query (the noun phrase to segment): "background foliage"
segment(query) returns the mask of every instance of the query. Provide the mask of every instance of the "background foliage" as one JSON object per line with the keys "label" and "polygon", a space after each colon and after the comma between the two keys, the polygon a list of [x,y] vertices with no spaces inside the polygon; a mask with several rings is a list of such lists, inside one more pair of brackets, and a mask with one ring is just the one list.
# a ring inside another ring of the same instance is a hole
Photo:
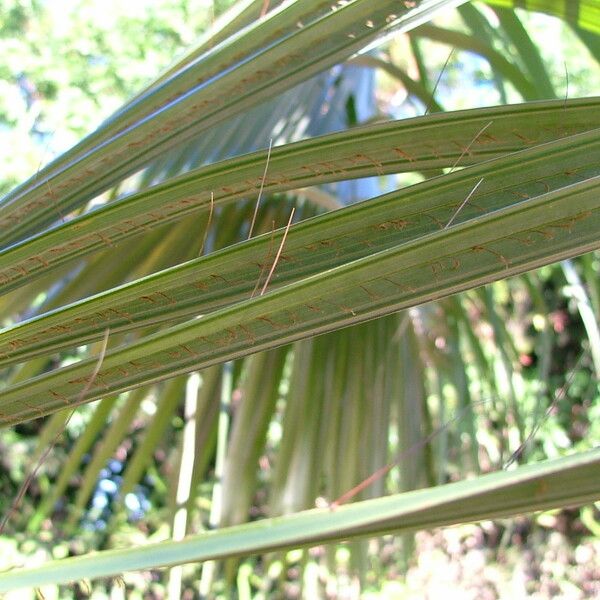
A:
{"label": "background foliage", "polygon": [[[598,256],[594,253],[305,341],[285,345],[203,370],[109,396],[96,384],[85,397],[102,400],[35,420],[25,420],[59,408],[51,405],[43,378],[38,393],[30,378],[87,358],[94,366],[106,325],[110,322],[109,349],[130,344],[163,327],[194,322],[184,320],[248,296],[265,266],[252,273],[245,266],[262,255],[272,258],[286,223],[293,205],[295,222],[451,171],[464,199],[478,179],[460,185],[462,167],[480,169],[490,190],[507,190],[502,169],[520,171],[516,159],[477,167],[478,161],[532,145],[528,137],[487,156],[475,140],[509,130],[500,117],[482,110],[477,126],[457,123],[452,135],[462,134],[462,144],[437,160],[402,150],[380,162],[369,153],[355,173],[371,177],[344,182],[344,169],[331,178],[315,170],[297,186],[270,184],[269,178],[292,167],[292,158],[276,148],[284,143],[364,124],[463,108],[558,98],[560,137],[596,127],[594,104],[579,122],[569,99],[597,94],[599,48],[592,16],[596,2],[583,3],[578,22],[500,7],[468,3],[302,84],[220,123],[217,116],[201,134],[161,155],[136,177],[122,173],[115,188],[59,192],[60,180],[47,179],[47,193],[65,200],[62,211],[24,228],[4,228],[3,274],[22,256],[34,256],[67,240],[69,221],[165,180],[165,197],[185,197],[169,179],[196,167],[262,148],[252,164],[253,182],[234,202],[216,199],[216,206],[148,229],[148,234],[123,240],[115,250],[90,241],[87,255],[78,245],[72,261],[27,278],[3,281],[2,318],[4,410],[22,422],[2,432],[4,515],[27,474],[50,444],[52,448],[2,535],[6,568],[40,560],[137,545],[300,510],[335,499],[388,463],[391,469],[357,496],[362,499],[457,481],[469,475],[495,472],[510,462],[534,462],[594,448],[600,436],[597,374],[600,367]],[[61,10],[56,3],[4,2],[1,38],[4,66],[0,114],[6,192],[102,122],[191,44],[228,3],[148,2],[144,11],[119,3],[72,2]],[[161,571],[127,577],[128,594],[203,593],[276,594],[334,595],[387,588],[398,578],[397,565],[410,563],[415,541],[409,535],[233,561]],[[175,287],[133,327],[118,312],[138,310],[125,288],[120,305],[113,290],[96,300],[99,309],[115,311],[91,332],[61,340],[60,321],[46,327],[41,346],[22,344],[17,324],[46,312],[247,239],[261,183],[265,184],[254,232],[267,235],[211,258],[227,284],[210,299],[201,285],[191,300]],[[323,236],[320,259],[296,272],[286,259],[314,230],[293,227],[268,292],[324,268],[363,258],[354,239],[373,252],[360,229],[342,251],[330,252]],[[572,545],[597,553],[585,540],[598,532],[598,509],[591,504],[580,511],[542,515],[540,523],[563,529]],[[507,549],[507,541],[529,536],[544,548],[544,528],[522,522],[488,524],[489,546]],[[586,151],[556,142],[556,164],[577,159],[578,169],[592,169],[597,143],[588,132]],[[404,218],[384,222],[390,253],[406,236]],[[568,576],[556,585],[588,594],[596,573]],[[226,23],[252,23],[269,3],[245,2],[249,9]],[[46,596],[77,597],[88,584],[43,588]],[[92,583],[96,592],[122,589],[118,579]],[[515,127],[537,127],[538,121],[508,113]],[[334,212],[328,220],[314,221],[323,233],[341,224]],[[356,307],[344,295],[338,302],[350,323]],[[542,49],[540,40],[550,29],[561,42]],[[477,211],[467,206],[456,222],[476,220]],[[547,178],[537,195],[566,184]],[[146,195],[130,196],[147,208],[156,187]],[[215,184],[193,176],[189,189]],[[229,186],[239,164],[226,162]],[[90,213],[97,232],[105,212]],[[369,211],[358,206],[349,226]],[[178,311],[168,306],[170,293],[177,294]],[[77,398],[89,375],[84,375],[73,393]],[[270,139],[276,144],[271,161],[266,157]],[[594,241],[595,212],[587,234]],[[432,203],[430,222],[441,219]],[[5,197],[5,213],[16,196]],[[32,237],[51,226],[48,237]],[[440,275],[434,266],[426,278]],[[551,10],[553,2],[534,7]]]}

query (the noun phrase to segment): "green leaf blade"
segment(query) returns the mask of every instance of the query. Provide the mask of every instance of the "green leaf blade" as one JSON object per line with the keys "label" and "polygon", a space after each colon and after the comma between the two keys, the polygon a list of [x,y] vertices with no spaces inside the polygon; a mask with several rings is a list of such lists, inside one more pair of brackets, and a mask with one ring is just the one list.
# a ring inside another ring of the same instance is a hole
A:
{"label": "green leaf blade", "polygon": [[140,547],[106,551],[92,555],[55,561],[35,568],[16,570],[0,575],[0,591],[4,592],[15,589],[114,576],[127,571],[164,567],[185,563],[244,556],[300,547],[306,547],[358,537],[375,536],[393,531],[397,534],[466,522],[503,517],[568,505],[577,505],[596,500],[600,494],[600,450],[596,449],[576,455],[522,467],[514,471],[491,473],[475,479],[362,502],[333,509],[317,509],[192,536],[181,541],[165,541]]}

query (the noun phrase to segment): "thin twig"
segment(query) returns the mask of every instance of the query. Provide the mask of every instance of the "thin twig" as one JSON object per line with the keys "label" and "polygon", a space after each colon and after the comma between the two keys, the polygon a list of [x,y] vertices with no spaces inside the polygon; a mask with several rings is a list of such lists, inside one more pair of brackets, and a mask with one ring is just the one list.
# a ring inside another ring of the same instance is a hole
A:
{"label": "thin twig", "polygon": [[450,60],[453,54],[455,49],[452,48],[437,78],[433,89],[431,94],[431,98],[429,103],[426,108],[424,115],[425,116],[428,114],[431,108],[432,101],[435,101],[435,95],[442,76],[445,71]]}
{"label": "thin twig", "polygon": [[260,14],[260,18],[264,17],[267,13],[269,9],[270,0],[263,0],[263,3]]}
{"label": "thin twig", "polygon": [[[53,201],[56,197],[55,193],[52,190],[49,179],[45,178],[44,182],[48,190],[48,195],[53,208],[59,216],[62,223],[65,223],[66,221],[65,217],[58,206]],[[53,131],[50,135],[43,149],[35,176],[36,181],[38,178],[46,155],[53,136],[54,136],[55,132]]]}
{"label": "thin twig", "polygon": [[384,476],[394,467],[399,460],[388,464],[374,472],[373,474],[332,502],[329,506],[332,510],[346,503],[377,480],[381,479]]}
{"label": "thin twig", "polygon": [[271,235],[268,250],[258,278],[257,279],[255,286],[250,297],[252,299],[255,295],[259,287],[264,273],[266,268],[267,263],[270,259],[273,246],[275,227],[275,221],[272,221]]}
{"label": "thin twig", "polygon": [[265,167],[261,182],[260,188],[252,219],[249,231],[248,239],[252,238],[252,235],[258,211],[261,198],[263,191],[270,159],[273,141],[271,138],[269,145]]}
{"label": "thin twig", "polygon": [[2,534],[9,520],[18,509],[24,497],[39,469],[44,462],[62,434],[65,430],[77,407],[82,401],[92,385],[98,374],[104,359],[107,347],[110,329],[106,329],[101,348],[96,365],[89,379],[77,398],[76,405],[72,410],[59,431],[56,434],[38,460],[34,468],[29,474],[21,486],[10,508],[0,524],[0,535]]}
{"label": "thin twig", "polygon": [[563,108],[566,109],[567,99],[568,101],[569,89],[569,75],[566,61],[563,61],[564,63],[565,74],[566,86],[564,102]]}
{"label": "thin twig", "polygon": [[[51,142],[55,134],[55,131],[52,131],[48,137],[43,149],[38,166],[35,177],[37,179],[41,170]],[[46,182],[48,181],[46,178]]]}
{"label": "thin twig", "polygon": [[277,265],[286,240],[287,235],[290,228],[295,211],[295,208],[292,208],[292,210],[278,250],[266,280],[261,291],[260,296],[264,295],[265,292]]}
{"label": "thin twig", "polygon": [[483,182],[484,178],[482,177],[476,184],[461,204],[456,210],[451,217],[445,226],[444,230],[450,227],[450,226],[457,216],[473,195],[482,182]]}
{"label": "thin twig", "polygon": [[200,257],[203,253],[208,236],[209,231],[212,219],[214,207],[214,192],[211,191],[211,198],[210,209],[208,219],[205,230],[201,247],[198,254]]}
{"label": "thin twig", "polygon": [[579,357],[572,371],[566,380],[564,385],[560,389],[556,395],[542,418],[532,429],[528,436],[511,456],[508,461],[504,464],[503,469],[505,470],[517,460],[518,460],[527,446],[535,436],[541,427],[548,419],[558,404],[564,397],[584,357],[584,352],[582,352]]}
{"label": "thin twig", "polygon": [[467,146],[452,166],[449,173],[453,172],[456,167],[462,159],[469,151],[472,146],[475,142],[486,129],[491,125],[492,125],[493,121],[490,121],[479,131]]}

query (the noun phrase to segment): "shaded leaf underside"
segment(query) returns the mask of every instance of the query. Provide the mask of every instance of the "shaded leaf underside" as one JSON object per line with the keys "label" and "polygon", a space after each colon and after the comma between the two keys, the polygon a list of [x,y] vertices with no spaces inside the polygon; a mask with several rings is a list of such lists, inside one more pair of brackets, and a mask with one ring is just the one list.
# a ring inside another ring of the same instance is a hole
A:
{"label": "shaded leaf underside", "polygon": [[[280,286],[439,230],[452,219],[455,224],[485,213],[598,174],[596,162],[599,158],[595,132],[573,136],[460,171],[295,225],[291,228],[271,286]],[[113,333],[200,314],[249,297],[257,285],[261,285],[280,245],[284,229],[272,233],[152,275],[25,322],[0,333],[0,366],[69,346],[75,346],[97,338],[108,327]],[[478,110],[459,113],[457,123],[482,133],[469,147],[474,138],[447,136],[446,155],[432,156],[430,132],[435,132],[435,140],[449,132],[443,127],[457,115],[439,115],[430,127],[421,119],[404,127],[423,145],[413,149],[421,164],[431,161],[448,166],[460,159],[472,163],[497,154],[504,122],[511,128],[505,135],[519,146],[554,135],[582,129],[600,114],[596,101],[574,101],[559,128],[550,126],[565,110],[550,102],[537,108],[527,105],[514,107],[514,112],[497,111],[486,121]],[[181,177],[179,183],[158,186],[162,191],[145,193],[85,216],[0,255],[0,265],[13,265],[0,272],[12,277],[7,286],[16,285],[50,268],[53,255],[60,265],[60,251],[74,250],[68,257],[86,252],[85,241],[95,242],[93,231],[104,231],[103,238],[120,233],[125,213],[132,205],[137,212],[157,197],[161,199],[185,196],[191,188],[201,187],[202,176]],[[272,177],[265,187],[282,186],[279,178],[289,179],[304,169],[307,155],[313,158],[308,168],[326,178],[352,171],[351,138],[345,133],[294,145],[280,157],[275,153]],[[387,125],[377,128],[380,135],[367,135],[364,128],[360,148],[370,148],[359,156],[373,169],[388,171],[398,167],[397,158],[404,162],[408,151],[392,144],[397,127]],[[238,159],[214,166],[215,173],[203,177],[225,179],[233,186],[229,172],[246,174]],[[453,217],[453,213],[481,177],[485,182],[475,197]],[[246,157],[254,169],[264,157],[263,153]],[[206,208],[207,190],[196,198]],[[280,162],[293,165],[282,175]],[[323,148],[332,159],[326,163],[322,162]],[[232,198],[224,191],[217,203]],[[364,163],[357,169],[364,174]]]}
{"label": "shaded leaf underside", "polygon": [[[522,155],[538,154],[529,164],[546,165],[556,146],[574,145],[580,157],[582,144],[588,163],[571,168],[564,159],[560,170],[547,173],[547,178],[527,180],[521,195],[509,192],[507,205],[481,209],[486,196],[485,178],[469,202],[472,217],[460,224],[444,227],[492,162],[478,165],[442,178],[430,180],[404,192],[412,212],[395,225],[398,213],[393,210],[369,227],[380,236],[404,228],[403,221],[436,222],[435,230],[408,241],[395,240],[392,245],[337,267],[327,269],[270,292],[148,336],[135,343],[108,352],[86,400],[121,391],[355,323],[444,296],[596,248],[599,244],[597,237],[600,178],[597,174],[600,136],[597,130],[528,150],[498,162],[511,160],[508,179],[515,174],[515,166],[523,166]],[[43,415],[76,402],[96,363],[89,359],[4,390],[0,403],[0,418],[6,423]],[[443,180],[451,185],[450,198],[436,205],[429,215],[419,210],[418,190],[435,189],[434,197],[443,198]],[[328,252],[336,255],[338,240],[330,230]],[[550,184],[553,178],[569,180],[553,191]],[[313,248],[306,244],[300,248],[309,263]],[[396,206],[393,201],[379,203],[384,208]],[[461,182],[460,192],[450,184],[456,180]],[[290,253],[286,261],[292,264],[295,257]],[[356,214],[353,220],[360,221],[363,217]],[[563,148],[563,160],[569,153]],[[351,238],[353,245],[361,239]]]}

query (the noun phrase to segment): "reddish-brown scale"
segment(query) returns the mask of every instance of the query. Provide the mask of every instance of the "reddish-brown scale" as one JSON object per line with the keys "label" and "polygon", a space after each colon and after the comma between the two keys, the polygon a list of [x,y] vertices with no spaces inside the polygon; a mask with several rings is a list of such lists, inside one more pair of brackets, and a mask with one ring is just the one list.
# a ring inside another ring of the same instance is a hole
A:
{"label": "reddish-brown scale", "polygon": [[336,243],[336,240],[328,239],[326,240],[321,240],[318,242],[321,247],[329,248],[333,247]]}
{"label": "reddish-brown scale", "polygon": [[505,268],[507,268],[510,266],[510,262],[500,253],[491,249],[479,245],[471,248],[472,251],[477,253],[482,252],[487,252],[492,254],[498,258],[501,261]]}
{"label": "reddish-brown scale", "polygon": [[287,313],[289,317],[289,321],[288,322],[289,326],[293,327],[296,326],[299,322],[298,314],[294,311],[289,311],[288,309]]}
{"label": "reddish-brown scale", "polygon": [[535,140],[533,140],[521,134],[518,131],[514,130],[511,132],[520,140],[526,143],[531,145],[535,143]]}
{"label": "reddish-brown scale", "polygon": [[412,222],[402,219],[393,219],[382,223],[377,227],[382,230],[392,228],[399,231],[405,229]]}
{"label": "reddish-brown scale", "polygon": [[344,166],[340,166],[335,163],[331,162],[321,162],[320,165],[324,165],[325,167],[330,169],[331,174],[339,174],[344,175],[348,174],[348,170],[343,167]]}
{"label": "reddish-brown scale", "polygon": [[50,254],[58,255],[63,254],[66,250],[66,248],[62,245],[50,249],[46,252],[52,253]]}
{"label": "reddish-brown scale", "polygon": [[155,292],[154,296],[155,295],[156,295],[160,296],[165,299],[168,303],[172,305],[176,305],[177,304],[176,300],[171,297],[165,293],[163,292]]}
{"label": "reddish-brown scale", "polygon": [[183,199],[178,201],[177,204],[184,206],[187,206],[192,205],[196,203],[201,199],[199,198],[186,198],[188,199]]}
{"label": "reddish-brown scale", "polygon": [[494,136],[490,133],[486,132],[476,138],[475,142],[479,144],[498,143],[499,139]]}
{"label": "reddish-brown scale", "polygon": [[342,311],[342,312],[356,316],[356,314],[354,310],[347,306],[328,300],[327,299],[328,304],[329,304]]}
{"label": "reddish-brown scale", "polygon": [[471,156],[470,147],[471,146],[465,146],[461,145],[458,141],[452,140],[452,144],[458,148],[458,149],[461,153],[461,158],[465,155]]}
{"label": "reddish-brown scale", "polygon": [[35,413],[40,417],[44,416],[43,415],[43,412],[41,410],[38,406],[35,406],[24,400],[21,400],[22,404],[31,411]]}
{"label": "reddish-brown scale", "polygon": [[[415,158],[407,152],[402,149],[399,147],[394,147],[394,152],[399,156],[409,161],[410,162],[415,162]],[[436,156],[440,159],[439,154],[436,153]]]}
{"label": "reddish-brown scale", "polygon": [[525,246],[530,246],[534,244],[535,243],[531,237],[520,238],[520,237],[515,236],[511,236],[507,239],[511,239],[516,241],[520,243]]}
{"label": "reddish-brown scale", "polygon": [[546,481],[540,480],[536,485],[536,487],[534,493],[535,496],[540,496],[545,497],[548,491],[549,487]]}
{"label": "reddish-brown scale", "polygon": [[132,231],[137,229],[138,227],[135,221],[131,219],[128,219],[122,222],[124,223],[122,224],[130,226],[130,229],[127,231]]}
{"label": "reddish-brown scale", "polygon": [[185,351],[192,356],[196,357],[200,356],[198,354],[191,349],[186,345],[184,344],[180,344],[180,347],[184,349],[184,351]]}
{"label": "reddish-brown scale", "polygon": [[268,324],[272,327],[277,330],[281,329],[281,326],[277,324],[269,318],[265,316],[261,316],[256,319],[257,320],[262,321]]}
{"label": "reddish-brown scale", "polygon": [[12,271],[16,271],[17,274],[22,276],[26,276],[30,273],[29,272],[23,265],[18,265],[10,268]]}
{"label": "reddish-brown scale", "polygon": [[551,232],[549,231],[536,229],[532,229],[531,232],[536,233],[542,237],[544,239],[549,240],[554,239],[555,235]]}
{"label": "reddish-brown scale", "polygon": [[410,293],[414,293],[417,289],[412,286],[403,284],[400,284],[395,281],[388,276],[383,278],[382,279],[391,283],[402,291],[406,293],[406,292]]}
{"label": "reddish-brown scale", "polygon": [[210,277],[216,280],[220,280],[229,285],[232,283],[230,282],[222,276],[217,274],[210,274]]}
{"label": "reddish-brown scale", "polygon": [[306,165],[301,167],[302,170],[307,172],[309,176],[321,176],[322,172],[313,165]]}
{"label": "reddish-brown scale", "polygon": [[152,227],[148,226],[153,222],[151,221],[140,220],[137,224],[138,228],[140,228],[148,232],[152,232]]}
{"label": "reddish-brown scale", "polygon": [[440,261],[436,261],[430,265],[430,267],[435,278],[437,280],[439,279],[439,275],[444,269],[443,265]]}
{"label": "reddish-brown scale", "polygon": [[72,328],[70,326],[66,325],[61,325],[60,324],[47,328],[48,333],[68,333],[70,332]]}
{"label": "reddish-brown scale", "polygon": [[445,228],[445,224],[440,221],[437,217],[428,213],[423,213],[422,217],[423,216],[428,218],[436,224],[440,229],[444,229]]}
{"label": "reddish-brown scale", "polygon": [[320,308],[313,304],[308,304],[308,303],[303,306],[305,306],[311,311],[316,313],[320,313],[324,312]]}
{"label": "reddish-brown scale", "polygon": [[246,326],[240,323],[239,327],[244,334],[246,339],[253,345],[256,343],[256,339],[254,335],[250,329]]}
{"label": "reddish-brown scale", "polygon": [[369,290],[364,286],[363,285],[359,285],[360,289],[361,289],[368,295],[371,300],[379,300],[380,298],[380,296]]}
{"label": "reddish-brown scale", "polygon": [[537,180],[537,183],[542,186],[545,192],[546,193],[550,192],[551,188],[550,187],[546,182]]}
{"label": "reddish-brown scale", "polygon": [[69,400],[62,394],[54,391],[50,391],[50,394],[56,399],[61,401],[66,404],[69,404]]}
{"label": "reddish-brown scale", "polygon": [[227,344],[227,338],[225,337],[221,337],[213,336],[213,344],[220,348],[225,347]]}
{"label": "reddish-brown scale", "polygon": [[577,174],[578,169],[568,169],[563,171],[563,174],[570,177],[577,177],[578,173]]}
{"label": "reddish-brown scale", "polygon": [[81,239],[77,239],[69,242],[65,245],[68,250],[77,250],[83,246],[83,240]]}
{"label": "reddish-brown scale", "polygon": [[[93,385],[100,384],[98,385],[102,387],[106,390],[110,389],[109,388],[109,386],[104,380],[104,379],[107,375],[100,372],[98,372],[95,377],[94,380]],[[86,385],[88,380],[86,378]]]}
{"label": "reddish-brown scale", "polygon": [[475,209],[480,213],[484,213],[488,211],[483,207],[476,203],[471,199],[470,199],[464,204],[470,206]]}
{"label": "reddish-brown scale", "polygon": [[279,262],[289,262],[293,263],[297,262],[295,258],[288,254],[285,254],[281,253],[279,257]]}
{"label": "reddish-brown scale", "polygon": [[43,256],[33,256],[26,260],[37,262],[42,266],[44,267],[48,267],[49,265],[48,261],[47,261],[41,257]]}
{"label": "reddish-brown scale", "polygon": [[226,341],[228,343],[230,343],[236,340],[238,336],[234,328],[227,328],[226,331],[227,332]]}
{"label": "reddish-brown scale", "polygon": [[133,319],[132,319],[130,314],[124,311],[118,310],[114,308],[111,308],[110,311],[111,312],[119,317],[124,319],[130,322],[131,323],[133,323]]}
{"label": "reddish-brown scale", "polygon": [[105,235],[99,232],[98,231],[95,235],[102,241],[105,246],[110,247],[114,247],[112,240],[111,240]]}
{"label": "reddish-brown scale", "polygon": [[549,225],[550,227],[566,229],[571,233],[573,225],[579,221],[592,216],[592,211],[585,211],[564,221],[559,221]]}

